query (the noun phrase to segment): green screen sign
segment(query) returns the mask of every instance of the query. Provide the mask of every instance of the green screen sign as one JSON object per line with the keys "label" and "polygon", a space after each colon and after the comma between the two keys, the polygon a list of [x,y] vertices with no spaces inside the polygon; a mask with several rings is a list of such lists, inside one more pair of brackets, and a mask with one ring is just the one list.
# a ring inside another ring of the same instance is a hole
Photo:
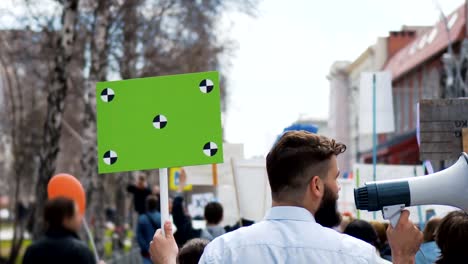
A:
{"label": "green screen sign", "polygon": [[219,163],[223,162],[219,77],[217,72],[198,73],[136,79],[108,82],[99,82],[96,87],[97,101],[97,121],[99,173],[105,173],[196,165]]}

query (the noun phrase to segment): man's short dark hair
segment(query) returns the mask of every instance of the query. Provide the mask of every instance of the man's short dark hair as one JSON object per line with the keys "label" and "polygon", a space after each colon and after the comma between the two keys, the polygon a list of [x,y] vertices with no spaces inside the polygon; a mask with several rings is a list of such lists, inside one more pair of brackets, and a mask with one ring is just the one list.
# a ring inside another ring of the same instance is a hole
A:
{"label": "man's short dark hair", "polygon": [[205,220],[206,220],[208,224],[212,224],[215,225],[219,224],[222,220],[223,216],[223,208],[221,204],[217,202],[210,202],[205,206],[204,213]]}
{"label": "man's short dark hair", "polygon": [[159,200],[157,196],[153,195],[149,195],[146,199],[146,205],[147,211],[151,212],[154,211],[159,210]]}
{"label": "man's short dark hair", "polygon": [[75,213],[75,202],[69,198],[63,197],[57,197],[46,202],[44,210],[44,219],[47,226],[47,229],[63,227],[63,222],[65,219],[73,217]]}
{"label": "man's short dark hair", "polygon": [[333,155],[338,155],[346,150],[346,146],[326,137],[304,131],[291,131],[285,133],[274,146],[269,153],[266,160],[267,171],[273,199],[279,201],[296,201],[303,196],[307,185],[314,176],[326,177],[329,167],[329,161]]}
{"label": "man's short dark hair", "polygon": [[208,240],[200,239],[193,239],[189,241],[180,249],[177,259],[177,263],[180,264],[197,264],[199,261],[203,253],[204,249],[209,242]]}

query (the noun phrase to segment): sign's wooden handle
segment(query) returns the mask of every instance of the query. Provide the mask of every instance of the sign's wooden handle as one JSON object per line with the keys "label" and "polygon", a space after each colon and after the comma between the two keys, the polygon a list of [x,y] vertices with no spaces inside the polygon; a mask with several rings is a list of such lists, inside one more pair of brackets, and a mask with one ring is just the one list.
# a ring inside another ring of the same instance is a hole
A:
{"label": "sign's wooden handle", "polygon": [[463,152],[468,153],[468,128],[463,128],[462,131],[463,148]]}

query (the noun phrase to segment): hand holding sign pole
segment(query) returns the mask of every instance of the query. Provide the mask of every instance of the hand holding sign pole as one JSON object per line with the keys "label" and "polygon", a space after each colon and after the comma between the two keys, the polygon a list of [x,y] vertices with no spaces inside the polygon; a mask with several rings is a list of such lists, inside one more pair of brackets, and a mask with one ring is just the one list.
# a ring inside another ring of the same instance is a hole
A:
{"label": "hand holding sign pole", "polygon": [[99,173],[107,173],[137,170],[160,169],[161,209],[162,223],[169,218],[168,199],[167,168],[218,163],[223,163],[219,77],[217,72],[204,72],[198,73],[146,78],[109,82],[98,82],[96,89],[100,96],[97,100],[97,122],[99,166]]}

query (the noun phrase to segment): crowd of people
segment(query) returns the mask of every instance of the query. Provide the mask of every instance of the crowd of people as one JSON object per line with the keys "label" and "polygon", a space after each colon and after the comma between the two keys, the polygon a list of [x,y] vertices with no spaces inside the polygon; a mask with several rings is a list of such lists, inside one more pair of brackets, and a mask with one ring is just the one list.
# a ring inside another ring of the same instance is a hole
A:
{"label": "crowd of people", "polygon": [[[195,228],[184,204],[183,190],[186,180],[185,171],[181,170],[179,190],[172,202],[171,212],[176,232],[173,232],[173,224],[168,221],[161,228],[158,192],[149,188],[142,176],[134,186],[129,186],[128,191],[134,195],[135,210],[138,214],[137,237],[144,263],[172,264],[199,263],[415,263],[468,263],[468,252],[465,248],[468,241],[468,214],[462,211],[451,212],[442,219],[434,218],[427,222],[423,232],[409,220],[409,211],[402,211],[398,224],[394,227],[378,222],[355,219],[350,215],[342,216],[337,210],[337,201],[340,188],[337,180],[340,174],[336,157],[346,150],[346,146],[325,137],[301,131],[286,132],[267,155],[266,164],[273,202],[263,221],[254,224],[250,221],[243,221],[233,226],[222,226],[223,206],[216,201],[206,205],[204,213],[206,227],[202,229]],[[23,263],[97,263],[91,251],[76,235],[81,224],[81,218],[73,201],[65,198],[57,198],[47,202],[44,215],[47,225],[46,236],[29,247],[25,254]]]}

